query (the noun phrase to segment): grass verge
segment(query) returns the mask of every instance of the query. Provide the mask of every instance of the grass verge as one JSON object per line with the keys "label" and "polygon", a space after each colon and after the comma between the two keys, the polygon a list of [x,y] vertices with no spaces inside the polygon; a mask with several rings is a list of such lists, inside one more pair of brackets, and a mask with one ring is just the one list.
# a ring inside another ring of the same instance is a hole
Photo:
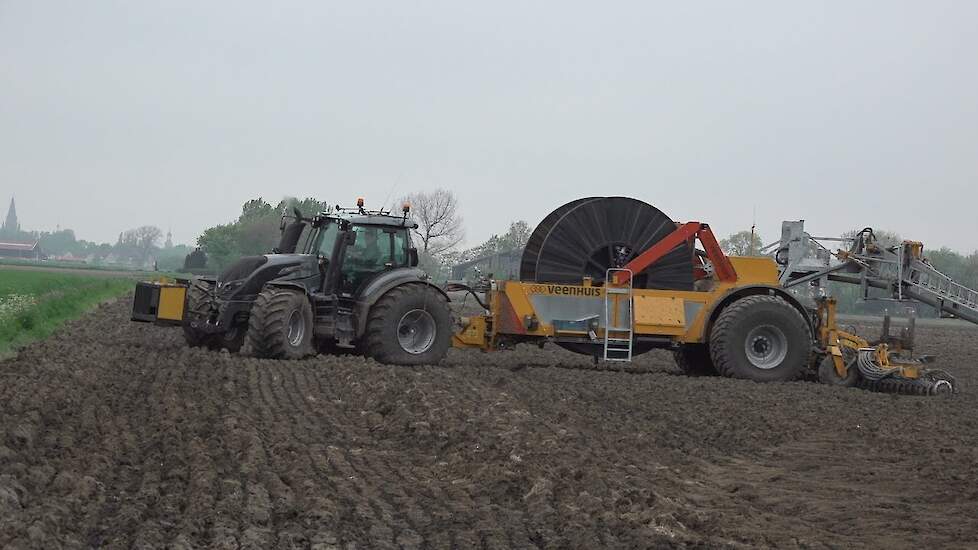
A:
{"label": "grass verge", "polygon": [[123,295],[134,288],[134,280],[127,277],[113,278],[41,271],[0,270],[0,358],[9,356],[13,350],[30,342],[48,337],[67,321],[78,317],[102,301]]}

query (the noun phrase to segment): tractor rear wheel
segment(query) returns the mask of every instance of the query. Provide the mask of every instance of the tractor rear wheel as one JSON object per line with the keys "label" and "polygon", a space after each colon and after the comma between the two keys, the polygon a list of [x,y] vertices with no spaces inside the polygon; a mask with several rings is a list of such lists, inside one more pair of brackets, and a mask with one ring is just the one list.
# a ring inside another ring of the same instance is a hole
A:
{"label": "tractor rear wheel", "polygon": [[762,382],[795,380],[800,377],[809,363],[813,343],[808,323],[798,310],[780,297],[767,295],[756,295],[740,299],[725,307],[713,325],[710,337],[710,354],[717,371],[724,376]]}
{"label": "tractor rear wheel", "polygon": [[689,376],[714,376],[718,374],[716,369],[713,364],[708,346],[701,344],[686,344],[673,352],[674,358],[677,365],[683,373]]}
{"label": "tractor rear wheel", "polygon": [[308,299],[302,292],[272,287],[262,290],[251,309],[247,336],[254,355],[263,358],[288,359],[300,359],[313,353],[312,339],[314,330],[312,309]]}
{"label": "tractor rear wheel", "polygon": [[214,339],[212,334],[203,331],[191,326],[190,322],[206,322],[206,318],[209,314],[209,298],[211,286],[208,282],[196,279],[191,281],[187,291],[187,302],[183,327],[183,331],[186,342],[191,347],[211,347]]}
{"label": "tractor rear wheel", "polygon": [[370,311],[362,346],[364,353],[381,363],[403,365],[435,364],[444,358],[451,343],[452,323],[447,301],[441,293],[426,284],[404,284],[389,291],[376,302]]}

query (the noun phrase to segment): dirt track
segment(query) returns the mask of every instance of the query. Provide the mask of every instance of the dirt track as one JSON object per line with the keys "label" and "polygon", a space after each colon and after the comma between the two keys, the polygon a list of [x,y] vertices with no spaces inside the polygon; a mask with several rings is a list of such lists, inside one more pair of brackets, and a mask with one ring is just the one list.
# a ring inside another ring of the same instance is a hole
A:
{"label": "dirt track", "polygon": [[666,354],[651,353],[638,363],[638,373],[599,371],[577,356],[535,348],[495,354],[453,352],[446,366],[396,369],[353,357],[319,358],[293,363],[259,360],[184,348],[179,330],[132,324],[124,301],[107,306],[0,365],[0,547],[339,548],[681,547],[890,548],[978,546],[978,330],[920,328],[919,347],[935,352],[964,385],[964,393],[949,400],[875,394],[802,383],[760,385],[724,379],[679,377]]}

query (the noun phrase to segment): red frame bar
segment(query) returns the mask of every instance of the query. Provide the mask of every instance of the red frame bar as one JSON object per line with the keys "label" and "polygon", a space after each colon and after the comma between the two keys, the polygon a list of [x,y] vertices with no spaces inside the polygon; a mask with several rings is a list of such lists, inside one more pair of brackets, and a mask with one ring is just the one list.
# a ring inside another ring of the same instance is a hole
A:
{"label": "red frame bar", "polygon": [[[668,235],[650,248],[644,251],[623,267],[635,274],[643,271],[684,242],[689,241],[694,244],[694,240],[698,238],[703,246],[707,256],[713,265],[717,278],[722,281],[729,282],[736,282],[737,276],[732,264],[722,250],[716,238],[708,224],[693,221],[678,225],[676,230]],[[619,285],[626,283],[630,278],[629,272],[617,272],[613,278],[614,284]]]}

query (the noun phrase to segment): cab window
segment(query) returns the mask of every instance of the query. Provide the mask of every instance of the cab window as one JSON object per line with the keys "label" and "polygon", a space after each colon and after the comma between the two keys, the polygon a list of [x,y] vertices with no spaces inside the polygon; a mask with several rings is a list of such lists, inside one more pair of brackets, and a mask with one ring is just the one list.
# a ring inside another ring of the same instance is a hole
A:
{"label": "cab window", "polygon": [[366,226],[357,226],[353,228],[357,234],[355,242],[347,251],[346,256],[349,264],[356,270],[379,270],[386,264],[390,262],[391,253],[390,248],[390,236],[382,228]]}
{"label": "cab window", "polygon": [[404,266],[408,265],[408,241],[406,232],[402,231],[396,231],[392,234],[393,238],[393,262],[395,266]]}
{"label": "cab window", "polygon": [[326,258],[332,258],[333,249],[338,233],[338,226],[334,223],[328,223],[321,227],[318,234],[313,248],[310,252]]}

